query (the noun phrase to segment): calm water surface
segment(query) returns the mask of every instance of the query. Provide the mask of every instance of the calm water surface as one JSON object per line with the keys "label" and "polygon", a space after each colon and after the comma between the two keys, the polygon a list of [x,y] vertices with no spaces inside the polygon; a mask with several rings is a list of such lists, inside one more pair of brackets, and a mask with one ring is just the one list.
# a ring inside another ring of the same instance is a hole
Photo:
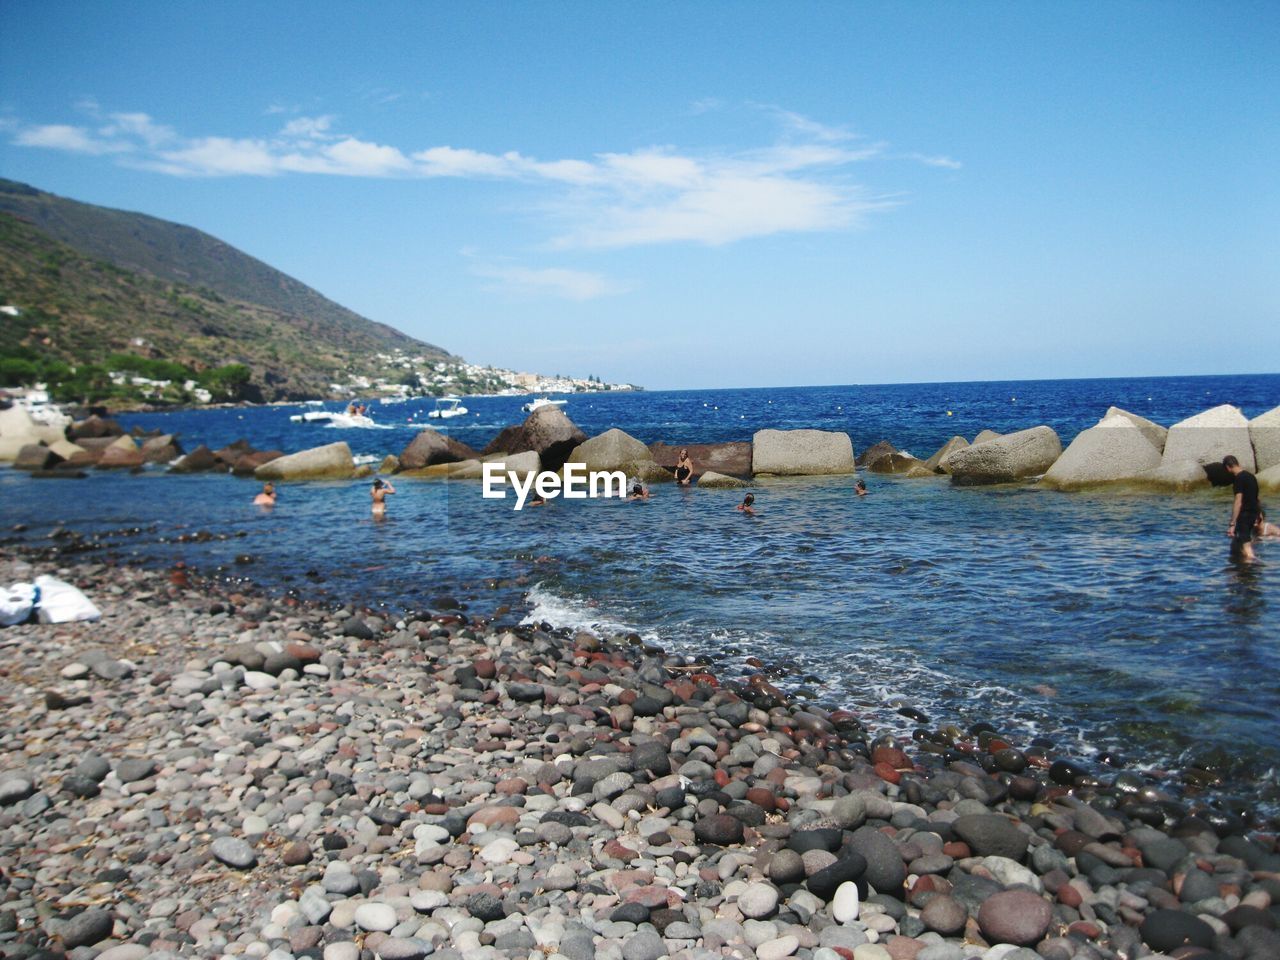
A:
{"label": "calm water surface", "polygon": [[[955,490],[944,480],[908,481],[869,476],[870,497],[854,498],[851,478],[778,480],[757,486],[758,518],[735,512],[736,493],[659,488],[650,503],[576,502],[514,513],[509,502],[481,500],[478,484],[403,481],[384,524],[370,521],[366,483],[289,484],[269,514],[248,506],[256,485],[229,477],[95,474],[86,481],[47,483],[0,470],[0,520],[30,523],[29,538],[45,537],[58,521],[83,530],[143,526],[143,534],[114,540],[120,558],[226,567],[262,582],[405,610],[422,610],[440,593],[460,594],[479,613],[508,602],[534,621],[634,630],[680,652],[720,654],[731,673],[749,655],[787,663],[789,683],[814,688],[824,702],[856,708],[878,728],[908,733],[913,726],[895,708],[914,704],[938,723],[988,719],[1017,734],[1047,736],[1082,761],[1107,748],[1148,769],[1212,766],[1229,780],[1229,790],[1277,810],[1276,768],[1280,765],[1280,543],[1265,543],[1253,568],[1228,564],[1225,528],[1230,495],[1062,494],[1019,486]],[[762,426],[848,430],[858,450],[884,437],[923,457],[951,436],[1049,423],[1067,441],[1114,403],[1167,424],[1219,403],[1236,403],[1251,417],[1280,403],[1280,376],[841,387],[579,396],[565,409],[589,435],[617,425],[648,443],[745,439]],[[259,448],[297,449],[341,438],[359,454],[395,453],[411,439],[431,405],[412,402],[372,408],[388,429],[339,431],[290,423],[287,408],[136,415],[123,422],[182,433],[187,447],[246,438]],[[449,432],[478,447],[520,414],[521,398],[474,398],[464,425],[450,420]],[[170,542],[200,529],[232,537],[205,543]],[[255,557],[253,566],[234,567],[238,553]]]}

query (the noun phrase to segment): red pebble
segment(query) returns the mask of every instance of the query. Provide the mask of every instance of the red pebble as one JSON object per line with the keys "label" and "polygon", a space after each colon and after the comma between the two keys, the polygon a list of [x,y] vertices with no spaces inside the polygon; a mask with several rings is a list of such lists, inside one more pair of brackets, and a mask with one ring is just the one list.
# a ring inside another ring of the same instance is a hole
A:
{"label": "red pebble", "polygon": [[900,782],[901,776],[898,770],[886,763],[881,762],[874,765],[874,772],[882,779],[889,783],[896,784]]}
{"label": "red pebble", "polygon": [[968,858],[972,855],[970,849],[966,843],[958,841],[944,843],[941,853],[954,859],[963,859]]}
{"label": "red pebble", "polygon": [[721,768],[717,768],[714,773],[715,782],[721,787],[725,787],[731,779],[727,771]]}
{"label": "red pebble", "polygon": [[1081,904],[1083,899],[1080,891],[1068,883],[1059,888],[1057,895],[1059,902],[1069,907],[1078,909]]}
{"label": "red pebble", "polygon": [[903,751],[894,747],[882,746],[876,748],[872,753],[872,762],[876,765],[884,764],[895,770],[910,769],[912,764]]}

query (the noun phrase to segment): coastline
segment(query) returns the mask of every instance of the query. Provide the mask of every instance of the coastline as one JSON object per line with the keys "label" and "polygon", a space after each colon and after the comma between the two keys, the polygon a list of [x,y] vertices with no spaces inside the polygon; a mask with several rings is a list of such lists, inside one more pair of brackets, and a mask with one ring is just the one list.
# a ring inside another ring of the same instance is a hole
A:
{"label": "coastline", "polygon": [[[9,955],[92,947],[108,960],[150,955],[358,956],[360,947],[382,957],[563,955],[571,960],[719,956],[840,958],[1016,956],[996,944],[1038,945],[1040,957],[1131,954],[1141,939],[1155,950],[1182,929],[1200,945],[1275,950],[1277,934],[1246,921],[1280,897],[1280,860],[1273,835],[1244,840],[1244,820],[1184,803],[1126,772],[1109,784],[986,728],[908,743],[885,742],[853,716],[787,700],[762,671],[741,683],[717,680],[714,665],[670,657],[631,638],[494,626],[462,609],[407,623],[217,584],[181,567],[165,572],[87,562],[59,568],[104,610],[102,623],[13,627],[2,632],[5,771],[0,776],[0,862],[7,894],[0,906],[0,939]],[[0,560],[0,581],[25,578],[25,560]]]}

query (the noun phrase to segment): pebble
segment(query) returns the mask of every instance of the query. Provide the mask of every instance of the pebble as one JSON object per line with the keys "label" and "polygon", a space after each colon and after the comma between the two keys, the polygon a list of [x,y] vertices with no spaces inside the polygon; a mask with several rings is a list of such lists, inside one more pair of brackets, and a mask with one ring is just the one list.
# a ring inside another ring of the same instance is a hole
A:
{"label": "pebble", "polygon": [[778,906],[779,892],[776,888],[768,884],[756,883],[748,886],[746,890],[739,894],[737,903],[739,910],[744,917],[752,919],[764,919],[776,912]]}
{"label": "pebble", "polygon": [[243,839],[232,837],[218,837],[211,845],[210,850],[214,857],[221,862],[238,869],[249,869],[255,866],[257,862],[257,856],[253,848]]}
{"label": "pebble", "polygon": [[397,918],[395,909],[387,904],[379,902],[367,902],[359,906],[355,911],[354,918],[355,924],[363,930],[384,932],[392,930],[397,925]]}
{"label": "pebble", "polygon": [[845,924],[850,923],[858,919],[860,911],[860,899],[857,884],[846,880],[838,886],[832,901],[831,907],[833,917],[838,923]]}

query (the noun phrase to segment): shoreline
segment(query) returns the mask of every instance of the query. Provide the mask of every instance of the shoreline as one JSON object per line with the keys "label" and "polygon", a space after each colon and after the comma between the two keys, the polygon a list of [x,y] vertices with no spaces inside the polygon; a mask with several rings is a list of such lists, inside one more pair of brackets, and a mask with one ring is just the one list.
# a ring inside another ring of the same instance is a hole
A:
{"label": "shoreline", "polygon": [[[1280,860],[1273,835],[1244,840],[1241,821],[1176,801],[1130,773],[1105,786],[1075,767],[1002,742],[996,729],[956,731],[950,742],[886,743],[852,714],[789,701],[761,672],[742,683],[717,680],[710,662],[689,663],[624,638],[491,625],[456,611],[400,624],[287,596],[220,585],[181,567],[165,572],[73,560],[67,572],[104,611],[102,623],[14,627],[2,631],[5,762],[0,778],[0,941],[11,956],[94,946],[108,960],[153,954],[358,957],[360,947],[382,957],[563,955],[571,960],[650,960],[720,955],[858,960],[1017,955],[995,944],[1037,944],[1043,958],[1132,953],[1141,939],[1155,950],[1182,929],[1207,948],[1224,936],[1236,947],[1276,949],[1280,936],[1244,920],[1280,901]],[[3,559],[0,580],[19,580],[25,560]]]}

